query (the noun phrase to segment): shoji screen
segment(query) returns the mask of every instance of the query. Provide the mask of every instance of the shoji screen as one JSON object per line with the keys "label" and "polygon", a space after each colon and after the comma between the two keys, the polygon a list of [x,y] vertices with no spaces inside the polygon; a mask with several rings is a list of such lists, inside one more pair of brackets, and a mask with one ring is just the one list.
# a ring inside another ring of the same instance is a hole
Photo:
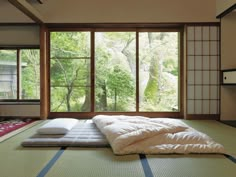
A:
{"label": "shoji screen", "polygon": [[220,53],[219,46],[220,42],[219,31],[219,26],[187,26],[187,117],[194,117],[206,115],[210,117],[214,115],[219,115],[219,111],[220,97],[219,95],[220,91],[219,81],[220,65]]}

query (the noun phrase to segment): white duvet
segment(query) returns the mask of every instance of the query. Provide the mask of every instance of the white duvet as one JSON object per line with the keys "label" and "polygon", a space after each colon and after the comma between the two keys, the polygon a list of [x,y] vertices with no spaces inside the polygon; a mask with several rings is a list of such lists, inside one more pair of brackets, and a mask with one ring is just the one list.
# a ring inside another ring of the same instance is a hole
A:
{"label": "white duvet", "polygon": [[106,137],[110,144],[115,154],[120,155],[131,154],[135,153],[150,154],[156,154],[179,153],[183,154],[192,153],[225,153],[223,146],[215,142],[208,136],[192,128],[181,121],[182,120],[163,118],[149,118],[137,116],[110,116],[100,115],[94,117],[93,121],[100,130]]}

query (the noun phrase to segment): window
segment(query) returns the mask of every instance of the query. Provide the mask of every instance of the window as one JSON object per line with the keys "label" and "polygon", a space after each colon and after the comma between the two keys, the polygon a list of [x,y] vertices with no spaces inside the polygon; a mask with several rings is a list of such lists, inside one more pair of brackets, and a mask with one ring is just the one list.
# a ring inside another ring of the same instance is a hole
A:
{"label": "window", "polygon": [[85,30],[81,29],[72,31],[68,30],[58,31],[54,30],[50,32],[50,113],[64,112],[85,113],[137,113],[141,114],[160,113],[182,113],[180,102],[181,96],[181,76],[181,31],[178,29],[165,30],[161,29],[143,29],[139,31],[138,29],[102,29]]}
{"label": "window", "polygon": [[1,83],[0,92],[0,99],[3,101],[28,101],[39,100],[40,96],[40,81],[39,49],[5,49],[0,51],[0,85]]}
{"label": "window", "polygon": [[140,111],[155,112],[175,112],[180,110],[179,99],[180,92],[179,87],[179,69],[180,71],[179,60],[180,53],[179,46],[179,32],[140,32],[139,35],[139,95]]}
{"label": "window", "polygon": [[91,85],[90,82],[90,63],[91,59],[90,54],[90,32],[52,32],[51,35],[50,72],[50,82],[51,80],[50,89],[51,96],[50,107],[51,112],[87,112],[91,111],[90,94]]}
{"label": "window", "polygon": [[134,112],[136,109],[136,51],[136,36],[135,32],[96,32],[95,35],[95,100],[95,112]]}

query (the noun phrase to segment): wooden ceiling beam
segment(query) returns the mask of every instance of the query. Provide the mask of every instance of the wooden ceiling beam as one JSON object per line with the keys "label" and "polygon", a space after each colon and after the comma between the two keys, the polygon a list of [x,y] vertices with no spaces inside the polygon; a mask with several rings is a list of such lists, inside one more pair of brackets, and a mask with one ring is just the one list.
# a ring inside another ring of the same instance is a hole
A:
{"label": "wooden ceiling beam", "polygon": [[27,0],[8,0],[9,2],[22,12],[34,21],[39,24],[43,24],[44,22],[44,20],[40,13],[27,2],[25,1]]}
{"label": "wooden ceiling beam", "polygon": [[43,4],[43,0],[36,0],[41,4]]}

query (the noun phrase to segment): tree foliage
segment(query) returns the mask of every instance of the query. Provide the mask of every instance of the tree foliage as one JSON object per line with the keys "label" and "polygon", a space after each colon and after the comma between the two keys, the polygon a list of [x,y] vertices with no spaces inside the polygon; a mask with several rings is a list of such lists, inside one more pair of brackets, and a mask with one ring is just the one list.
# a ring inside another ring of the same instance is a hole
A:
{"label": "tree foliage", "polygon": [[[0,50],[0,82],[3,89],[2,93],[8,93],[6,94],[2,94],[5,95],[5,99],[16,99],[17,91],[18,87],[19,88],[18,92],[19,92],[20,99],[28,100],[35,99],[39,99],[40,97],[40,64],[39,49],[22,49],[18,50],[20,54],[18,58],[19,59],[19,63],[17,62],[17,49],[13,49],[9,50]],[[17,73],[19,74],[19,77],[16,77]],[[19,82],[16,81],[19,78]],[[17,86],[17,83],[19,83],[19,86]],[[4,90],[5,87],[5,92]]]}
{"label": "tree foliage", "polygon": [[[95,48],[94,55],[95,71],[94,75],[95,83],[95,111],[99,112],[108,111],[121,111],[123,112],[136,110],[136,70],[139,70],[140,111],[173,111],[178,105],[178,78],[179,72],[178,55],[178,33],[174,32],[144,32],[139,34],[139,68],[136,68],[136,32],[95,32]],[[91,78],[90,73],[91,63],[90,32],[51,32],[50,71],[51,93],[51,111],[62,111],[67,112],[90,111],[91,107],[91,92]]]}

